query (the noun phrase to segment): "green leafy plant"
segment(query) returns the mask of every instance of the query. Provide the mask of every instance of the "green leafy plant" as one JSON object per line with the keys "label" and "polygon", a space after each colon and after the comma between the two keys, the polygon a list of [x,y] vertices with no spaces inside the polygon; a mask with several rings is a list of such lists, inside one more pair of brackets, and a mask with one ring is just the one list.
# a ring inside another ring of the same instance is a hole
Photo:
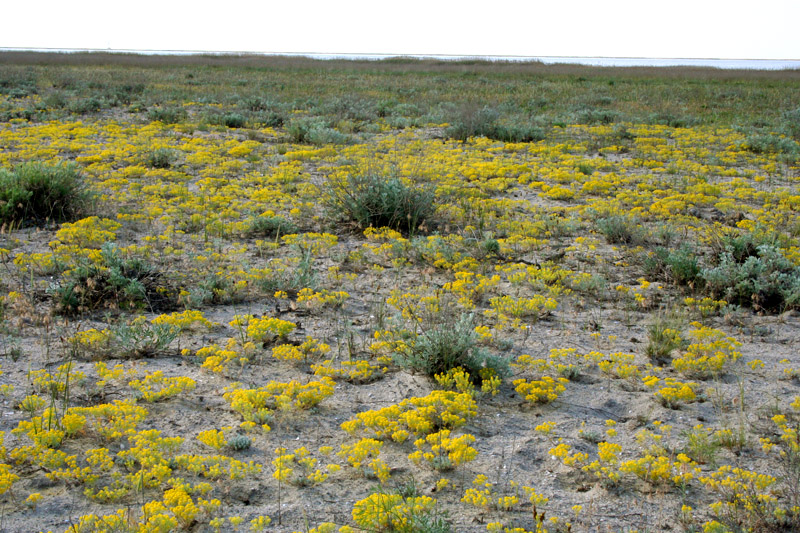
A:
{"label": "green leafy plant", "polygon": [[289,122],[286,129],[292,141],[297,143],[321,145],[326,144],[346,144],[350,141],[350,137],[328,126],[324,119],[317,117],[305,117],[294,119]]}
{"label": "green leafy plant", "polygon": [[669,363],[672,360],[670,356],[673,351],[681,348],[684,344],[680,334],[682,325],[679,320],[673,317],[659,317],[647,327],[648,339],[648,344],[645,349],[645,354],[654,364],[661,365]]}
{"label": "green leafy plant", "polygon": [[345,179],[329,179],[326,186],[327,195],[324,200],[329,216],[334,219],[342,219],[355,223],[360,230],[369,227],[389,227],[412,235],[421,230],[432,218],[435,212],[434,193],[431,189],[411,186],[397,177],[387,176],[368,171],[350,173]]}
{"label": "green leafy plant", "polygon": [[173,165],[177,158],[177,154],[175,151],[168,148],[157,148],[148,154],[145,160],[145,163],[152,168],[164,169],[169,168]]}
{"label": "green leafy plant", "polygon": [[59,222],[75,220],[84,213],[88,205],[90,197],[85,188],[81,173],[76,164],[65,164],[52,166],[36,163],[29,163],[17,166],[13,171],[0,168],[0,220],[4,223],[10,222],[39,223],[50,221]]}
{"label": "green leafy plant", "polygon": [[253,441],[248,437],[244,435],[238,435],[231,438],[226,442],[226,446],[231,449],[235,451],[241,451],[249,449]]}
{"label": "green leafy plant", "polygon": [[671,281],[677,285],[698,288],[704,283],[700,276],[701,268],[697,257],[693,250],[687,246],[675,249],[659,246],[654,249],[645,260],[643,267],[646,275],[651,279],[663,279],[667,281]]}
{"label": "green leafy plant", "polygon": [[501,378],[509,375],[509,363],[505,358],[494,356],[478,344],[478,336],[474,329],[472,315],[464,314],[458,317],[443,312],[439,322],[425,325],[423,331],[417,336],[409,353],[396,353],[395,358],[398,365],[404,368],[423,373],[431,377],[459,367],[467,371],[472,379],[478,380],[482,369],[488,368]]}
{"label": "green leafy plant", "polygon": [[297,227],[293,222],[279,215],[273,216],[257,216],[249,220],[249,224],[245,231],[246,236],[276,238],[282,235],[296,233]]}
{"label": "green leafy plant", "polygon": [[120,256],[113,244],[107,244],[102,247],[100,264],[84,264],[72,270],[65,279],[52,290],[55,301],[56,311],[62,315],[73,316],[103,310],[146,308],[152,311],[167,311],[176,308],[180,290],[177,285],[151,265],[138,258],[125,259]]}
{"label": "green leafy plant", "polygon": [[489,107],[479,108],[473,105],[467,105],[462,108],[445,132],[446,137],[464,141],[471,137],[483,137],[506,142],[530,142],[545,139],[545,131],[541,128],[533,125],[516,123],[508,124],[498,122],[500,115],[498,111]]}
{"label": "green leafy plant", "polygon": [[188,117],[188,113],[184,109],[176,107],[157,107],[149,110],[147,114],[149,120],[162,122],[166,124],[173,124],[183,122]]}
{"label": "green leafy plant", "polygon": [[716,266],[703,269],[702,276],[712,297],[723,298],[729,303],[748,307],[772,313],[800,306],[800,269],[785,257],[777,247],[770,245],[762,245],[757,248],[756,255],[749,255],[741,261],[737,261],[736,249],[730,247],[718,256]]}
{"label": "green leafy plant", "polygon": [[597,221],[598,228],[610,244],[641,244],[644,240],[644,233],[643,229],[636,218],[619,215],[615,215],[599,218]]}

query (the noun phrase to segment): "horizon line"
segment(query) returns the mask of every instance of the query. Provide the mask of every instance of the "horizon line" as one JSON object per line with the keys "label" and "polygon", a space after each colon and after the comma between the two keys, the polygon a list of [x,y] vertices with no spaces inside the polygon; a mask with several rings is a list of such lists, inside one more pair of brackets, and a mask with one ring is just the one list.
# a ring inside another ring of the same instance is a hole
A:
{"label": "horizon line", "polygon": [[769,62],[796,62],[800,63],[800,59],[772,58],[740,58],[704,57],[637,56],[613,56],[531,55],[509,54],[505,55],[495,54],[474,55],[466,54],[407,53],[351,52],[282,52],[260,51],[164,49],[157,49],[139,48],[135,49],[99,48],[66,48],[44,47],[6,47],[0,46],[0,51],[43,52],[82,53],[127,53],[138,54],[149,53],[170,55],[175,54],[202,55],[206,54],[223,55],[257,55],[280,56],[302,56],[306,57],[321,56],[329,56],[362,58],[366,57],[387,58],[438,59],[444,58],[463,59],[517,59],[521,60],[554,59],[648,60],[701,61],[738,61]]}

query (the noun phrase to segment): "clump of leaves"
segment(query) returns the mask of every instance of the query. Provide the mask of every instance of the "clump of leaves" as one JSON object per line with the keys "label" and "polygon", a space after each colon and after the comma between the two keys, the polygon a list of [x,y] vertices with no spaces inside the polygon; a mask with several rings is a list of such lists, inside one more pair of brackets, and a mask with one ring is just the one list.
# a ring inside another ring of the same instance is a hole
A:
{"label": "clump of leaves", "polygon": [[647,257],[644,263],[645,274],[652,279],[662,279],[673,282],[678,285],[698,288],[702,283],[700,276],[701,268],[696,255],[692,249],[686,246],[676,250],[659,246]]}
{"label": "clump of leaves", "polygon": [[744,143],[744,148],[754,153],[772,153],[785,154],[797,156],[800,152],[800,145],[792,139],[781,136],[766,134],[755,134],[747,137]]}
{"label": "clump of leaves", "polygon": [[532,142],[541,140],[545,138],[545,132],[542,128],[523,123],[501,123],[499,119],[500,115],[495,109],[488,107],[478,108],[474,106],[465,106],[445,132],[446,136],[453,139],[464,141],[471,137],[484,137],[505,142]]}
{"label": "clump of leaves", "polygon": [[291,221],[280,215],[274,216],[258,216],[251,219],[245,231],[247,237],[266,237],[275,238],[283,235],[295,233],[298,227]]}
{"label": "clump of leaves", "polygon": [[642,227],[636,218],[620,215],[615,215],[604,217],[597,220],[597,225],[599,230],[605,237],[608,243],[613,244],[639,244],[644,241],[644,232]]}
{"label": "clump of leaves", "polygon": [[505,358],[494,356],[478,344],[478,336],[474,329],[472,315],[465,314],[458,317],[443,313],[439,322],[428,325],[417,337],[409,353],[399,353],[395,356],[397,364],[403,368],[423,373],[431,377],[459,367],[467,371],[473,379],[477,379],[482,369],[487,368],[494,371],[494,375],[505,377],[509,375],[509,363]]}
{"label": "clump of leaves", "polygon": [[292,120],[287,126],[287,131],[293,142],[304,144],[313,144],[317,145],[332,144],[346,144],[351,141],[349,136],[328,126],[323,119],[316,117],[305,117]]}
{"label": "clump of leaves", "polygon": [[29,163],[18,166],[12,171],[0,168],[0,218],[2,222],[40,223],[48,221],[60,222],[76,220],[83,215],[91,197],[85,189],[83,178],[76,164],[65,164],[52,166],[36,163]]}
{"label": "clump of leaves", "polygon": [[734,247],[729,247],[717,257],[716,266],[702,270],[702,276],[712,297],[725,299],[729,303],[748,307],[769,313],[781,312],[787,309],[800,307],[800,267],[796,266],[784,256],[778,247],[762,243],[756,250],[756,255],[748,255],[737,261],[737,254]]}
{"label": "clump of leaves", "polygon": [[177,159],[177,154],[175,151],[168,148],[157,148],[148,154],[144,162],[151,168],[164,169],[170,168],[174,164]]}
{"label": "clump of leaves", "polygon": [[399,178],[387,176],[371,171],[350,173],[345,179],[329,179],[327,183],[327,196],[323,199],[330,218],[354,222],[360,230],[369,227],[388,227],[411,235],[421,230],[433,216],[435,211],[433,190],[409,185]]}
{"label": "clump of leaves", "polygon": [[249,449],[252,443],[251,439],[244,435],[237,435],[228,440],[226,444],[227,447],[235,451],[241,451]]}
{"label": "clump of leaves", "polygon": [[158,107],[149,110],[147,115],[149,120],[162,122],[166,124],[173,124],[183,122],[188,116],[188,115],[185,109],[177,107]]}
{"label": "clump of leaves", "polygon": [[672,316],[662,316],[656,318],[653,323],[649,325],[647,329],[648,337],[648,344],[645,349],[645,353],[654,365],[661,366],[667,364],[671,361],[671,353],[685,345],[681,337],[682,322],[678,317]]}
{"label": "clump of leaves", "polygon": [[144,308],[156,312],[174,310],[177,306],[180,287],[153,266],[138,258],[122,258],[112,244],[106,244],[101,250],[101,262],[82,265],[72,270],[60,284],[52,290],[57,313],[69,316],[85,314],[101,310],[112,310]]}

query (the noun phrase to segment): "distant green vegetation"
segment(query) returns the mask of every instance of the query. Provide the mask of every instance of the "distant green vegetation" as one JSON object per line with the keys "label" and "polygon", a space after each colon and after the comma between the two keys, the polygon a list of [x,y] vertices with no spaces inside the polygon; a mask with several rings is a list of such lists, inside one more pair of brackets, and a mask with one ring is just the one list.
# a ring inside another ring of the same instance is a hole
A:
{"label": "distant green vegetation", "polygon": [[[293,116],[306,120],[292,122],[292,135],[303,140],[316,136],[320,142],[344,142],[347,138],[335,135],[357,132],[380,118],[396,128],[433,123],[451,123],[450,135],[460,139],[473,133],[509,141],[537,140],[551,124],[606,124],[626,121],[684,127],[702,124],[732,126],[753,131],[753,150],[795,151],[793,143],[756,136],[762,130],[800,136],[800,96],[796,89],[800,71],[728,71],[710,68],[604,68],[534,63],[394,59],[379,61],[323,61],[304,58],[243,56],[199,57],[113,55],[7,53],[0,55],[0,94],[9,98],[0,105],[0,119],[44,120],[69,115],[89,114],[115,107],[147,112],[148,119],[174,123],[186,119],[180,104],[189,101],[222,105],[218,113],[206,117],[207,123],[235,127],[277,127]],[[28,98],[17,107],[12,102]]]}

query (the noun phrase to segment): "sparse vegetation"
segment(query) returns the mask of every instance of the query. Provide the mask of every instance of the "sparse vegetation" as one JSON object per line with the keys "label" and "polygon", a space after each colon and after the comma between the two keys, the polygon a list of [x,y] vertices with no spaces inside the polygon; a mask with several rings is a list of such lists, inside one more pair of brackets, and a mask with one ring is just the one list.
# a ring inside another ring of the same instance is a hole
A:
{"label": "sparse vegetation", "polygon": [[789,531],[800,529],[798,343],[800,236],[797,152],[798,72],[615,69],[495,62],[394,60],[361,62],[245,57],[150,57],[79,54],[42,55],[29,64],[16,64],[21,54],[4,53],[0,73],[0,355],[0,387],[7,429],[0,433],[0,527],[12,531],[267,531],[345,533],[359,530],[518,533],[608,530]]}

